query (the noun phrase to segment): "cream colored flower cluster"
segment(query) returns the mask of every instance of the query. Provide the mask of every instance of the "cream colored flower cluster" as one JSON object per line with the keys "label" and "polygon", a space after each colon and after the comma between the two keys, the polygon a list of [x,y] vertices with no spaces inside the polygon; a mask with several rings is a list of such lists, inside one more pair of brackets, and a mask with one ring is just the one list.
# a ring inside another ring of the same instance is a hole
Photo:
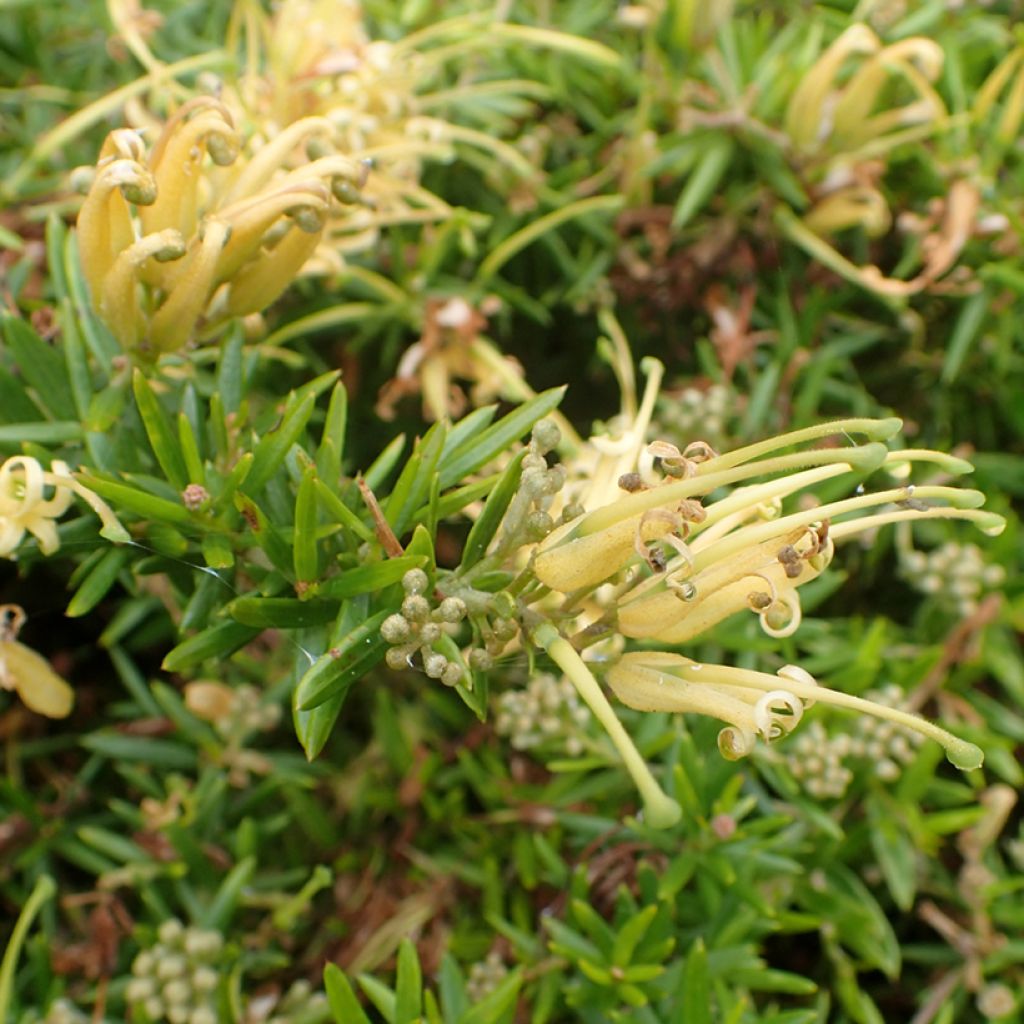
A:
{"label": "cream colored flower cluster", "polygon": [[580,701],[575,689],[568,680],[548,673],[541,673],[532,677],[526,688],[505,691],[498,697],[495,730],[499,735],[508,736],[514,749],[523,750],[555,746],[560,747],[569,757],[578,755],[583,752],[586,727],[591,715]]}
{"label": "cream colored flower cluster", "polygon": [[221,980],[220,964],[222,959],[223,939],[219,932],[193,927],[186,927],[172,918],[158,928],[158,941],[150,948],[139,953],[132,964],[132,979],[126,988],[126,998],[129,1004],[142,1010],[150,1021],[171,1024],[218,1024],[216,992]]}
{"label": "cream colored flower cluster", "polygon": [[927,553],[919,550],[912,550],[902,554],[900,564],[902,573],[914,587],[922,593],[936,597],[940,603],[954,610],[961,616],[969,616],[977,607],[980,599],[984,593],[1000,586],[1006,577],[1002,566],[987,563],[979,547],[972,543],[965,544],[949,541]]}

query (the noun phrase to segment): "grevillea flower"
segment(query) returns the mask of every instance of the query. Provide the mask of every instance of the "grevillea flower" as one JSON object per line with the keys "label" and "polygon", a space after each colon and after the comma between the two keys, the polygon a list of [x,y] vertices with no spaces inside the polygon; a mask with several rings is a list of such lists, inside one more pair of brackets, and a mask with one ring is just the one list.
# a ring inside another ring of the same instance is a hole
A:
{"label": "grevillea flower", "polygon": [[47,472],[35,457],[13,455],[0,465],[0,557],[12,557],[27,531],[35,537],[43,554],[48,556],[58,550],[60,543],[55,522],[67,509],[76,494],[88,503],[102,521],[101,535],[114,542],[123,543],[130,537],[106,503],[74,477],[64,462],[55,460]]}
{"label": "grevillea flower", "polygon": [[[732,615],[752,610],[769,636],[793,634],[802,620],[798,588],[823,572],[833,560],[836,543],[888,524],[940,518],[969,520],[992,536],[1005,526],[1000,516],[982,509],[982,493],[938,483],[910,483],[911,470],[924,465],[951,477],[970,471],[970,463],[943,453],[919,449],[889,450],[885,443],[900,430],[900,420],[850,419],[795,431],[721,455],[700,441],[681,451],[663,441],[647,446],[665,473],[663,481],[648,486],[635,472],[622,479],[626,494],[555,529],[536,549],[531,564],[536,577],[550,589],[568,595],[567,608],[578,607],[580,597],[607,581],[617,581],[614,598],[605,604],[601,619],[579,636],[615,632],[623,637],[674,645],[686,643]],[[915,715],[821,687],[799,666],[787,666],[776,675],[697,663],[673,651],[628,653],[607,671],[608,684],[623,703],[641,710],[683,711],[709,715],[728,723],[719,738],[723,754],[735,758],[750,752],[757,737],[770,742],[796,727],[806,706],[817,700],[893,720],[941,742],[952,762],[965,770],[981,764],[981,750]],[[650,823],[670,825],[679,809],[661,792],[576,648],[549,623],[534,630],[533,639],[559,665],[606,728],[642,794]],[[784,451],[834,434],[849,439],[853,433],[867,437],[866,444]],[[832,491],[845,483],[850,495],[818,505],[807,490],[827,480]],[[877,472],[888,474],[892,485],[866,490],[864,478]]]}
{"label": "grevillea flower", "polygon": [[1,605],[0,610],[0,689],[16,691],[26,706],[31,710],[51,718],[63,718],[69,714],[73,705],[74,696],[69,684],[54,672],[47,660],[17,640],[18,634],[26,618],[23,608],[16,605]]}
{"label": "grevillea flower", "polygon": [[248,159],[241,157],[241,140],[228,107],[212,97],[201,97],[184,104],[168,121],[149,152],[136,132],[122,128],[108,135],[78,219],[78,239],[84,273],[97,311],[126,350],[176,351],[195,339],[197,328],[262,310],[281,294],[309,259],[320,242],[333,201],[355,203],[368,172],[367,165],[334,152],[324,138],[333,130],[324,118],[306,117],[286,127]]}

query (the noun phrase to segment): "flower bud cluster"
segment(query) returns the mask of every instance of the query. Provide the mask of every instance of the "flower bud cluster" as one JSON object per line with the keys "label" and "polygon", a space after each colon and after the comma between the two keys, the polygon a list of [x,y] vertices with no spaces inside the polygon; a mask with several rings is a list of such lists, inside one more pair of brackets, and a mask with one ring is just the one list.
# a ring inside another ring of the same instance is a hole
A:
{"label": "flower bud cluster", "polygon": [[265,702],[262,692],[256,687],[248,684],[243,684],[233,689],[233,699],[226,716],[216,721],[215,728],[227,739],[243,739],[254,733],[272,731],[281,720],[281,709],[279,705]]}
{"label": "flower bud cluster", "polygon": [[[924,735],[884,719],[860,716],[853,732],[830,735],[819,721],[812,722],[789,746],[785,761],[790,772],[801,784],[808,794],[819,799],[843,797],[855,774],[853,768],[863,768],[885,782],[894,782],[915,758],[917,749],[924,741]],[[879,705],[896,708],[903,702],[903,692],[898,686],[888,685],[879,690],[868,692],[867,697]]]}
{"label": "flower bud cluster", "polygon": [[568,679],[550,674],[540,674],[533,678],[525,689],[508,690],[499,696],[495,728],[499,735],[510,737],[511,746],[518,750],[527,750],[546,745],[558,745],[570,756],[577,756],[583,752],[585,731],[591,716]]}
{"label": "flower bud cluster", "polygon": [[138,953],[132,965],[132,978],[126,989],[126,997],[133,1010],[138,1007],[153,1024],[165,1021],[169,1024],[217,1024],[216,993],[221,980],[221,966],[223,958],[223,940],[220,932],[187,926],[172,918],[158,928],[158,941],[148,949]]}
{"label": "flower bud cluster", "polygon": [[652,433],[658,437],[670,437],[687,441],[700,437],[713,447],[721,449],[730,438],[730,415],[735,407],[736,396],[730,387],[720,384],[713,384],[705,390],[690,386],[674,392],[666,392],[658,397]]}
{"label": "flower bud cluster", "polygon": [[90,1018],[73,1004],[69,999],[59,998],[52,1003],[45,1017],[40,1019],[40,1024],[88,1024]]}
{"label": "flower bud cluster", "polygon": [[266,1020],[266,1024],[298,1024],[302,1021],[327,1019],[329,1015],[327,998],[323,993],[313,991],[312,985],[306,979],[299,979],[293,983],[277,1004],[272,1015]]}
{"label": "flower bud cluster", "polygon": [[[550,512],[551,505],[566,483],[567,471],[561,463],[549,467],[545,456],[561,442],[561,432],[552,420],[541,420],[533,428],[527,454],[523,458],[519,488],[510,505],[503,524],[501,547],[511,547],[513,543],[535,543],[545,538],[554,528],[556,523]],[[562,522],[572,518],[579,510],[571,507],[571,514],[562,513]]]}
{"label": "flower bud cluster", "polygon": [[428,677],[439,680],[446,685],[453,686],[463,680],[464,666],[437,650],[436,645],[467,616],[466,603],[459,597],[447,597],[435,603],[428,594],[429,580],[426,573],[420,569],[408,570],[401,580],[406,595],[400,611],[389,616],[381,625],[381,636],[390,645],[385,657],[387,665],[395,670],[411,666],[415,655],[419,654],[423,668]]}
{"label": "flower bud cluster", "polygon": [[977,607],[980,598],[985,591],[999,587],[1006,577],[1002,566],[986,563],[979,547],[972,543],[962,544],[950,541],[927,553],[917,550],[908,551],[901,557],[901,572],[914,587],[922,593],[935,596],[941,604],[963,616],[970,615]]}
{"label": "flower bud cluster", "polygon": [[466,985],[466,993],[471,1005],[475,1005],[494,992],[498,986],[508,974],[508,969],[498,952],[492,950],[483,961],[479,961],[470,967],[469,974]]}

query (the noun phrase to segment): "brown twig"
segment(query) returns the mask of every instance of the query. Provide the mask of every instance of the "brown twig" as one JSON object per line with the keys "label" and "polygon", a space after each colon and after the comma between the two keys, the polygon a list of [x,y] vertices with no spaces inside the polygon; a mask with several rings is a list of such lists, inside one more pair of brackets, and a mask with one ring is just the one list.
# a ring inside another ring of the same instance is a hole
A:
{"label": "brown twig", "polygon": [[910,710],[916,711],[929,701],[942,686],[950,669],[968,656],[971,644],[976,634],[997,617],[1002,602],[999,594],[990,594],[970,615],[963,619],[946,640],[939,660],[910,695],[907,704]]}
{"label": "brown twig", "polygon": [[364,502],[370,511],[374,521],[375,532],[388,556],[393,558],[402,556],[404,552],[403,548],[386,519],[374,494],[364,478],[360,477],[356,481]]}

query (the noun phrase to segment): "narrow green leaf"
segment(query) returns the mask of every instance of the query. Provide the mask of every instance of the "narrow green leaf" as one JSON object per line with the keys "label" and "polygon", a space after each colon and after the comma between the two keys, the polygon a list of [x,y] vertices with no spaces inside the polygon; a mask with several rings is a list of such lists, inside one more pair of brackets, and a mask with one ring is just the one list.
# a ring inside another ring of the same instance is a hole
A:
{"label": "narrow green leaf", "polygon": [[[23,380],[16,377],[0,364],[0,423],[20,424],[23,420],[28,424],[36,425],[45,418],[42,410],[34,403],[26,392]],[[78,425],[72,421],[66,421],[69,427]]]}
{"label": "narrow green leaf", "polygon": [[347,417],[347,392],[343,383],[339,381],[333,388],[321,436],[321,442],[315,457],[318,475],[333,489],[337,487],[340,481],[342,462],[345,448]]}
{"label": "narrow green leaf", "polygon": [[75,834],[82,842],[113,860],[122,864],[139,863],[151,860],[150,856],[137,844],[125,836],[95,825],[83,825],[77,829]]}
{"label": "narrow green leaf", "polygon": [[361,974],[356,978],[359,986],[384,1018],[387,1024],[395,1024],[395,995],[389,988],[369,975]]}
{"label": "narrow green leaf", "polygon": [[131,736],[113,731],[104,730],[85,735],[80,744],[87,749],[115,761],[139,762],[157,767],[181,771],[195,771],[197,758],[195,749],[170,740],[148,737]]}
{"label": "narrow green leaf", "polygon": [[984,288],[965,301],[951,333],[941,375],[942,384],[952,383],[957,377],[970,348],[978,335],[987,314],[991,298],[988,290]]}
{"label": "narrow green leaf", "polygon": [[60,215],[53,211],[47,217],[45,236],[47,266],[54,294],[61,305],[70,298],[66,270],[64,264],[64,254],[68,236],[68,226]]}
{"label": "narrow green leaf", "polygon": [[320,657],[300,679],[295,691],[295,706],[307,712],[332,697],[345,692],[375,664],[383,658],[387,645],[380,635],[380,626],[393,609],[383,609],[353,629],[340,643]]}
{"label": "narrow green leaf", "polygon": [[636,947],[643,938],[657,914],[657,905],[651,904],[629,918],[618,930],[612,947],[611,960],[614,965],[625,968],[631,961]]}
{"label": "narrow green leaf", "polygon": [[232,621],[218,623],[183,641],[173,648],[164,658],[162,668],[169,672],[178,672],[194,667],[209,659],[224,659],[257,636],[261,630]]}
{"label": "narrow green leaf", "polygon": [[444,450],[442,456],[442,463],[446,461],[452,452],[479,435],[490,426],[497,411],[497,405],[491,404],[474,410],[468,414],[448,429]]}
{"label": "narrow green leaf", "polygon": [[447,457],[439,467],[441,487],[445,488],[461,482],[471,473],[476,472],[526,434],[534,424],[558,406],[566,390],[564,386],[548,389],[527,401],[481,433],[478,437],[469,439]]}
{"label": "narrow green leaf", "polygon": [[312,465],[305,470],[297,492],[294,516],[293,545],[293,562],[296,578],[301,583],[311,583],[319,577],[319,561],[317,539],[318,508],[316,487],[317,473]]}
{"label": "narrow green leaf", "polygon": [[224,610],[237,622],[254,627],[287,629],[306,628],[334,621],[340,606],[339,600],[326,600],[304,601],[296,598],[243,596],[232,600]]}
{"label": "narrow green leaf", "polygon": [[96,433],[109,432],[121,418],[127,403],[127,377],[116,378],[108,387],[93,394],[89,404],[84,424],[86,430]]}
{"label": "narrow green leaf", "polygon": [[373,543],[377,541],[373,530],[362,521],[321,479],[316,479],[315,484],[318,498],[323,505],[326,512],[345,527],[353,532],[363,541]]}
{"label": "narrow green leaf", "polygon": [[523,980],[522,970],[517,968],[505,976],[493,990],[480,1000],[466,1013],[458,1019],[458,1024],[490,1024],[508,1019],[516,1004]]}
{"label": "narrow green leaf", "polygon": [[433,425],[422,440],[418,441],[385,506],[385,514],[396,535],[402,535],[408,525],[413,512],[429,495],[431,485],[444,445],[446,426],[440,422]]}
{"label": "narrow green leaf", "polygon": [[82,426],[74,421],[16,423],[0,425],[0,444],[13,444],[20,447],[23,441],[47,445],[55,445],[80,439],[83,433]]}
{"label": "narrow green leaf", "polygon": [[482,284],[492,277],[512,258],[521,250],[565,222],[575,218],[580,218],[596,213],[608,215],[615,213],[626,203],[622,195],[614,194],[589,197],[561,205],[556,209],[531,221],[527,225],[506,238],[489,253],[480,266],[477,281]]}
{"label": "narrow green leaf", "polygon": [[443,954],[437,978],[437,982],[443,1018],[447,1023],[456,1022],[462,1023],[462,1017],[470,1007],[465,988],[465,979],[457,962],[448,951]]}
{"label": "narrow green leaf", "polygon": [[517,454],[502,474],[496,486],[491,491],[483,510],[471,528],[464,547],[460,568],[464,571],[476,564],[483,556],[495,535],[512,499],[518,488],[522,473],[522,462],[527,451],[523,450]]}
{"label": "narrow green leaf", "polygon": [[868,819],[870,823],[869,833],[872,847],[887,886],[897,906],[906,911],[912,907],[916,896],[917,851],[901,821],[901,817],[889,801],[877,795],[872,795],[867,800]]}
{"label": "narrow green leaf", "polygon": [[704,155],[688,179],[677,201],[673,214],[672,225],[675,230],[685,226],[707,203],[716,190],[732,160],[734,152],[734,143],[728,135],[715,135],[707,139]]}
{"label": "narrow green leaf", "polygon": [[691,947],[686,959],[681,979],[682,983],[681,999],[679,1003],[680,1019],[690,1024],[712,1024],[711,999],[711,988],[707,952],[702,938],[698,938]]}
{"label": "narrow green leaf", "polygon": [[244,335],[241,329],[236,328],[228,332],[221,344],[216,376],[217,390],[225,413],[234,413],[239,410],[245,389],[243,378],[242,364],[244,343]]}
{"label": "narrow green leaf", "polygon": [[395,1002],[395,1024],[417,1024],[422,1010],[422,974],[416,948],[409,939],[403,938],[398,948]]}
{"label": "narrow green leaf", "polygon": [[234,565],[234,552],[229,538],[219,534],[207,534],[202,537],[201,546],[204,560],[207,566],[212,569],[227,569]]}
{"label": "narrow green leaf", "polygon": [[246,490],[253,494],[261,490],[282,465],[286,456],[292,445],[296,443],[304,430],[312,413],[316,400],[314,395],[308,394],[285,414],[279,426],[262,437],[253,451],[253,463],[246,479]]}
{"label": "narrow green leaf", "polygon": [[390,475],[401,456],[405,443],[405,434],[398,434],[382,451],[363,475],[364,480],[373,491],[378,490]]}
{"label": "narrow green leaf", "polygon": [[370,1020],[361,1007],[346,976],[336,964],[329,963],[324,968],[323,979],[328,1002],[335,1024],[371,1024]]}
{"label": "narrow green leaf", "polygon": [[84,472],[80,474],[80,481],[90,489],[109,501],[117,511],[126,510],[134,513],[144,518],[180,526],[194,526],[191,513],[182,505],[154,495],[133,486],[108,480]]}
{"label": "narrow green leaf", "polygon": [[63,356],[45,341],[23,319],[4,312],[2,318],[3,335],[20,372],[49,412],[55,416],[63,416],[76,407]]}
{"label": "narrow green leaf", "polygon": [[178,441],[184,463],[188,483],[193,483],[205,485],[206,481],[205,469],[200,452],[198,442],[190,419],[184,411],[180,411],[178,415],[177,430]]}
{"label": "narrow green leaf", "polygon": [[69,299],[61,304],[62,347],[65,361],[65,366],[74,399],[74,408],[79,420],[84,420],[87,415],[93,392],[93,386],[85,350],[82,342],[77,320],[74,316]]}
{"label": "narrow green leaf", "polygon": [[358,595],[375,593],[399,581],[410,569],[423,568],[429,560],[423,555],[406,555],[377,563],[359,566],[347,570],[321,584],[318,590],[318,597],[346,598]]}
{"label": "narrow green leaf", "polygon": [[265,553],[275,567],[284,575],[290,574],[293,568],[293,554],[292,549],[279,530],[273,526],[259,505],[249,496],[240,492],[235,494],[235,504],[252,532],[255,542]]}
{"label": "narrow green leaf", "polygon": [[215,746],[218,742],[217,736],[209,724],[196,716],[188,709],[177,692],[166,684],[155,680],[151,685],[151,691],[162,711],[175,725],[180,733],[199,748]]}
{"label": "narrow green leaf", "polygon": [[246,857],[232,868],[225,877],[199,924],[203,927],[220,931],[225,930],[232,918],[244,891],[251,881],[257,865],[256,857]]}
{"label": "narrow green leaf", "polygon": [[168,415],[141,370],[135,368],[132,384],[138,410],[155,456],[168,481],[180,493],[184,491],[190,480],[176,432]]}
{"label": "narrow green leaf", "polygon": [[114,584],[118,575],[130,559],[132,552],[129,548],[117,547],[108,550],[82,581],[67,607],[65,614],[69,617],[79,617],[88,613],[100,602]]}

